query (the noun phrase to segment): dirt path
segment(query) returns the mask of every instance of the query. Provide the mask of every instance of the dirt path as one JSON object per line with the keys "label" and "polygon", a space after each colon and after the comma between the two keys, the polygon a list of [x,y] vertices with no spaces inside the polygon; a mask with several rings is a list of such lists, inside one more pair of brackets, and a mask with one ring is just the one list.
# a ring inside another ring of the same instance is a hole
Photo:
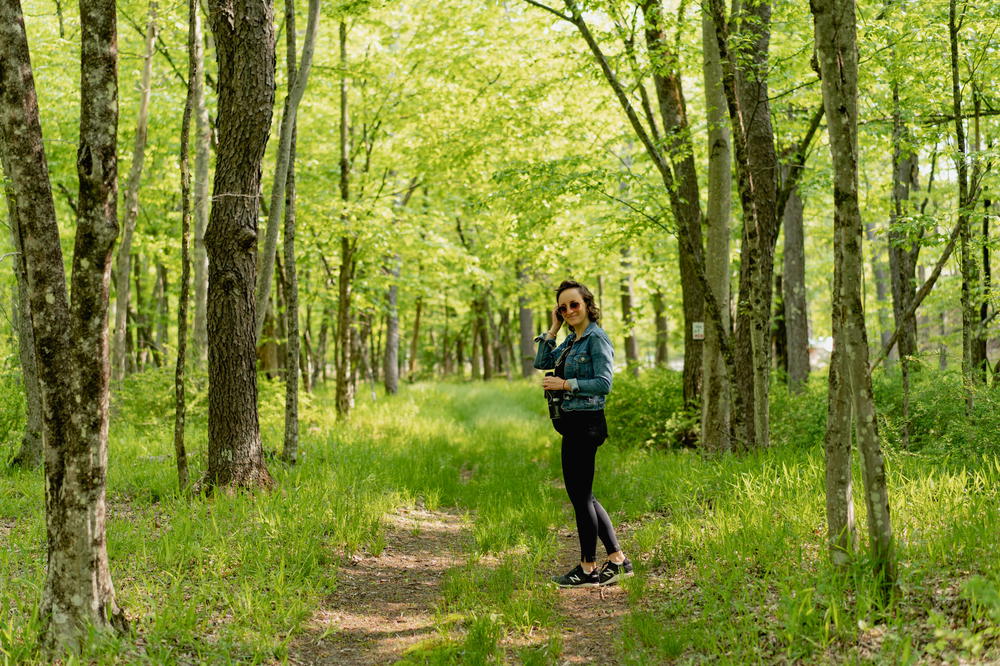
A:
{"label": "dirt path", "polygon": [[[458,514],[405,508],[397,514],[386,517],[386,547],[379,556],[358,557],[344,562],[339,571],[337,590],[314,615],[304,635],[294,642],[289,653],[290,663],[354,665],[390,664],[402,658],[405,649],[436,635],[433,611],[440,598],[440,584],[446,571],[465,564],[473,541],[467,522]],[[558,611],[564,619],[563,626],[553,630],[560,633],[562,648],[559,664],[617,663],[615,642],[622,616],[627,612],[627,595],[620,587],[614,586],[605,589],[559,590]],[[561,571],[577,549],[575,532],[560,530],[561,558],[552,562],[552,572]]]}
{"label": "dirt path", "polygon": [[386,547],[378,557],[360,557],[344,563],[339,572],[337,591],[313,617],[308,632],[290,652],[292,663],[359,665],[394,663],[406,648],[434,635],[433,608],[440,597],[439,586],[445,571],[464,563],[471,538],[461,517],[454,514],[416,509],[406,509],[386,517]]}

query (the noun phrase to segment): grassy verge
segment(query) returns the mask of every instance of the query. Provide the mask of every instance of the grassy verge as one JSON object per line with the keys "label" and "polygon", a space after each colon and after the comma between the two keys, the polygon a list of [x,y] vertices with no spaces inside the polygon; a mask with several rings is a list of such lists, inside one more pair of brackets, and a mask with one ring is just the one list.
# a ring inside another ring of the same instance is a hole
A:
{"label": "grassy verge", "polygon": [[[405,656],[407,663],[557,662],[564,634],[554,591],[543,584],[557,547],[554,530],[571,524],[571,514],[559,483],[559,454],[535,386],[519,383],[417,385],[374,403],[363,397],[348,424],[336,423],[328,394],[315,395],[304,404],[302,462],[293,469],[271,462],[278,488],[272,493],[184,499],[176,494],[169,418],[169,377],[139,377],[118,406],[112,432],[109,489],[109,552],[120,601],[134,620],[135,634],[116,639],[95,635],[80,661],[170,663],[281,662],[324,597],[337,590],[339,558],[355,553],[378,554],[384,546],[383,516],[401,506],[453,507],[472,515],[473,544],[466,564],[448,572],[436,616],[440,639],[419,645]],[[823,413],[821,384],[799,399],[775,403],[775,448],[756,454],[707,459],[690,450],[610,443],[601,449],[596,493],[629,535],[624,545],[638,567],[628,584],[630,611],[608,644],[609,654],[626,663],[818,661],[864,663],[997,659],[1000,616],[999,517],[1000,461],[994,454],[943,455],[886,448],[900,563],[900,593],[890,606],[881,605],[862,554],[849,571],[831,572],[825,555],[822,447],[814,416]],[[39,473],[5,469],[0,477],[0,662],[36,661],[37,606],[44,567],[43,489]],[[280,447],[280,387],[263,385],[262,429],[267,449]],[[203,423],[196,408],[190,433],[195,468],[203,468]],[[864,535],[863,504],[855,508]]]}

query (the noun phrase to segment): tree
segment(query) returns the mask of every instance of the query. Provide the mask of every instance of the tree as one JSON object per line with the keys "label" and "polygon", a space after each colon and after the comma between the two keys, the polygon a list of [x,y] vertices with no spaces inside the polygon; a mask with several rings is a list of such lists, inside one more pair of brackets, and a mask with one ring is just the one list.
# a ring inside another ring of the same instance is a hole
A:
{"label": "tree", "polygon": [[828,424],[826,433],[828,537],[833,561],[840,565],[853,553],[854,531],[851,491],[851,460],[852,418],[861,459],[873,563],[878,581],[888,589],[895,583],[894,547],[884,463],[880,449],[868,361],[869,354],[862,296],[863,257],[862,252],[862,223],[858,198],[857,85],[858,65],[854,0],[811,0],[815,29],[815,39],[826,114],[833,171],[835,250],[836,257],[833,302],[834,350],[830,368]]}
{"label": "tree", "polygon": [[254,291],[256,280],[257,217],[261,164],[270,126],[275,88],[275,43],[272,2],[210,0],[210,19],[218,56],[218,152],[210,218],[204,239],[209,259],[208,307],[207,312],[209,340],[208,484],[253,487],[273,484],[264,462],[258,423]]}
{"label": "tree", "polygon": [[70,298],[67,287],[34,81],[20,1],[11,0],[0,5],[0,127],[3,162],[13,193],[13,208],[24,256],[43,409],[48,564],[39,615],[43,623],[42,645],[50,652],[77,647],[89,627],[126,629],[128,622],[115,597],[106,550],[106,489],[109,376],[107,320],[112,251],[117,234],[117,136],[118,100],[115,2],[100,0],[81,4],[81,113],[77,167],[79,187]]}

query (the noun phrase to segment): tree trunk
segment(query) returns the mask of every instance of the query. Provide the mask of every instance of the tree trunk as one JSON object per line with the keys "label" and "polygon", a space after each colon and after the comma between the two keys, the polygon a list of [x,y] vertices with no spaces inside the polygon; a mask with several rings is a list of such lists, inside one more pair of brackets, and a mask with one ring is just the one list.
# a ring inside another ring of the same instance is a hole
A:
{"label": "tree trunk", "polygon": [[[306,87],[313,57],[320,6],[320,0],[309,0],[308,19],[300,66],[296,72],[294,66],[289,68],[290,82],[289,91],[285,99],[276,157],[275,174],[271,192],[264,248],[260,258],[260,269],[256,290],[256,303],[257,317],[255,331],[259,341],[270,302],[271,280],[273,276],[279,229],[282,217],[288,171],[290,167],[290,152],[298,108]],[[286,25],[286,34],[292,34],[294,27],[294,6],[291,11],[293,22]],[[288,37],[294,48],[294,35]],[[289,57],[294,58],[296,52],[293,48]],[[290,12],[286,9],[286,22]]]}
{"label": "tree trunk", "polygon": [[620,284],[620,291],[622,314],[622,323],[625,333],[624,343],[627,368],[633,376],[638,377],[640,372],[637,340],[633,332],[635,324],[633,313],[633,285],[631,271],[631,264],[628,250],[624,247],[621,251],[621,258],[622,276]]}
{"label": "tree trunk", "polygon": [[[703,64],[708,126],[708,197],[706,213],[707,233],[707,250],[705,254],[705,270],[708,286],[720,307],[721,325],[727,332],[730,328],[729,243],[732,189],[731,158],[732,151],[729,127],[726,116],[726,100],[723,85],[723,75],[713,18],[707,6],[702,7]],[[716,327],[706,322],[702,369],[703,385],[701,442],[708,450],[731,451],[729,383]]]}
{"label": "tree trunk", "polygon": [[412,382],[414,380],[418,367],[418,357],[420,333],[421,319],[423,304],[423,296],[418,296],[416,300],[413,326],[411,334],[410,347],[408,362],[407,379]]}
{"label": "tree trunk", "polygon": [[527,282],[527,276],[521,269],[518,273],[518,281],[521,287],[518,297],[519,319],[519,348],[521,360],[521,374],[523,378],[529,378],[535,375],[533,364],[535,353],[533,341],[534,333],[533,313],[530,307],[530,299],[524,292]]}
{"label": "tree trunk", "polygon": [[341,20],[339,27],[340,64],[341,70],[339,86],[340,90],[340,115],[339,136],[340,158],[340,195],[345,209],[340,218],[345,226],[345,234],[341,239],[341,261],[338,278],[337,360],[336,393],[335,403],[338,416],[346,416],[349,412],[352,400],[350,394],[350,357],[351,290],[355,263],[354,245],[352,239],[348,237],[346,227],[348,218],[346,208],[350,193],[350,170],[348,133],[347,58],[347,31],[346,22]]}
{"label": "tree trunk", "polygon": [[[35,355],[29,290],[24,250],[21,246],[21,237],[16,209],[16,196],[9,180],[4,183],[9,222],[14,253],[13,264],[17,284],[13,310],[15,314],[14,328],[18,339],[19,356],[24,386],[26,405],[26,424],[19,451],[13,460],[13,464],[32,468],[40,466],[43,461],[42,434],[43,430],[41,389]],[[10,174],[10,168],[4,163],[4,172]]]}
{"label": "tree trunk", "polygon": [[478,299],[474,299],[472,303],[471,342],[470,361],[471,365],[470,376],[473,381],[481,379],[482,375],[480,361],[480,345],[479,341],[481,320],[478,311],[479,304]]}
{"label": "tree trunk", "polygon": [[[879,334],[882,348],[886,346],[893,332],[893,326],[889,319],[889,314],[887,310],[889,306],[889,277],[887,273],[881,250],[877,242],[874,223],[868,222],[865,226],[866,239],[872,244],[871,259],[871,269],[874,279],[876,290],[876,304],[879,326]],[[891,363],[897,358],[896,351],[896,346],[893,346],[886,360],[886,366],[891,368]]]}
{"label": "tree trunk", "polygon": [[121,242],[118,251],[116,283],[116,306],[115,329],[113,344],[113,379],[117,384],[124,379],[126,368],[126,329],[129,304],[129,280],[131,272],[130,262],[132,241],[138,213],[138,195],[144,161],[148,122],[148,112],[151,90],[151,80],[154,49],[157,36],[156,13],[156,2],[151,1],[149,5],[149,16],[144,53],[144,64],[141,81],[140,103],[133,150],[133,158],[129,173],[124,200],[125,207]]}
{"label": "tree trunk", "polygon": [[[784,244],[783,293],[788,371],[787,376],[788,388],[791,393],[799,393],[804,387],[810,372],[807,301],[806,297],[804,235],[803,214],[804,206],[797,187],[792,187],[783,213],[784,235]],[[787,168],[783,168],[783,172],[787,180]]]}
{"label": "tree trunk", "polygon": [[748,46],[748,53],[736,60],[730,52],[722,0],[710,0],[721,60],[724,64],[723,81],[731,125],[734,132],[738,185],[743,215],[739,292],[735,333],[737,384],[751,418],[745,420],[737,438],[746,447],[766,447],[769,443],[770,324],[774,251],[778,231],[777,188],[778,163],[775,152],[767,84],[771,7],[767,0],[750,4],[739,10],[740,34],[734,36]]}
{"label": "tree trunk", "polygon": [[902,447],[908,449],[910,437],[910,383],[911,357],[918,353],[916,317],[905,317],[916,297],[915,271],[919,250],[919,243],[906,243],[906,232],[898,228],[908,203],[911,187],[917,188],[916,176],[917,172],[916,156],[906,145],[908,141],[902,119],[897,81],[893,81],[893,184],[889,234],[889,253],[892,284],[894,318],[898,331],[896,347],[901,363],[903,396],[902,405]]}
{"label": "tree trunk", "polygon": [[974,293],[977,289],[979,280],[974,250],[971,246],[971,228],[970,219],[976,196],[975,192],[971,191],[968,169],[968,155],[962,109],[961,84],[959,70],[957,0],[949,0],[949,32],[951,53],[952,97],[955,119],[956,155],[959,197],[960,261],[962,278],[961,295],[962,325],[962,374],[966,398],[966,413],[970,415],[974,404],[973,386],[976,382],[974,347],[978,326],[978,315]]}
{"label": "tree trunk", "polygon": [[385,347],[383,368],[385,389],[387,394],[394,394],[398,393],[399,375],[399,347],[400,341],[398,299],[398,282],[400,275],[401,256],[396,252],[390,261],[390,267],[386,268],[390,282],[386,295],[387,308],[386,321]]}
{"label": "tree trunk", "polygon": [[108,563],[105,534],[109,372],[107,321],[112,251],[117,232],[117,134],[116,5],[109,0],[97,0],[81,5],[81,101],[80,136],[77,167],[79,179],[78,214],[69,299],[27,40],[19,1],[0,3],[0,145],[11,188],[29,290],[30,311],[43,408],[48,560],[39,616],[42,624],[41,643],[49,655],[78,648],[90,627],[127,629],[127,619],[117,605]]}
{"label": "tree trunk", "polygon": [[189,476],[185,445],[186,398],[185,391],[185,377],[190,271],[189,243],[191,215],[191,177],[189,163],[189,148],[191,117],[195,102],[197,82],[202,75],[201,69],[202,63],[196,56],[196,51],[199,47],[196,40],[200,39],[200,15],[197,0],[189,0],[188,6],[189,16],[188,49],[189,61],[187,94],[182,119],[180,150],[181,196],[181,259],[182,265],[181,290],[178,308],[178,346],[175,370],[175,411],[174,434],[175,460],[177,468],[179,488],[183,492],[189,487]]}
{"label": "tree trunk", "polygon": [[330,306],[325,306],[323,310],[318,340],[313,355],[313,377],[311,382],[314,387],[318,384],[320,380],[326,380],[327,376],[326,359],[329,334],[329,326],[332,315],[330,311]]}
{"label": "tree trunk", "polygon": [[[878,583],[887,591],[896,581],[895,557],[884,464],[879,445],[868,361],[869,356],[862,297],[863,260],[862,247],[862,223],[858,199],[857,174],[857,53],[854,0],[812,0],[811,5],[815,23],[815,35],[833,164],[835,248],[838,260],[835,265],[834,345],[843,354],[840,368],[847,375],[855,434],[860,451],[873,562]],[[832,420],[841,425],[848,419],[841,390],[832,381],[830,393]],[[839,442],[832,445],[842,449],[850,447],[849,433],[838,432]],[[849,471],[842,468],[836,472],[849,475]]]}
{"label": "tree trunk", "polygon": [[785,306],[783,298],[783,277],[781,273],[776,273],[774,289],[774,312],[772,322],[772,329],[771,342],[774,359],[775,367],[783,376],[787,377],[788,369],[787,335],[785,317]]}
{"label": "tree trunk", "polygon": [[508,381],[513,380],[512,362],[513,348],[510,334],[511,326],[509,309],[503,308],[500,313],[500,329],[498,338],[501,363],[502,369]]}
{"label": "tree trunk", "polygon": [[209,331],[208,484],[248,487],[271,486],[273,482],[264,463],[258,422],[254,294],[256,271],[257,220],[261,165],[270,125],[274,94],[275,43],[272,2],[209,0],[219,71],[218,131],[219,141],[211,215],[204,239],[209,259],[208,324]]}
{"label": "tree trunk", "polygon": [[658,368],[666,368],[668,363],[668,320],[666,314],[663,292],[657,288],[652,295],[652,302],[654,314],[655,348],[655,366]]}
{"label": "tree trunk", "polygon": [[205,59],[203,43],[203,32],[200,15],[193,27],[195,32],[189,45],[190,55],[198,72],[194,81],[190,82],[193,93],[193,110],[195,122],[194,218],[194,237],[193,258],[194,280],[194,332],[192,356],[202,368],[207,359],[208,340],[207,323],[208,259],[204,241],[204,237],[208,222],[210,205],[209,192],[209,167],[212,138],[205,92]]}
{"label": "tree trunk", "polygon": [[479,306],[476,313],[479,319],[478,331],[479,333],[479,345],[482,363],[482,379],[487,382],[493,378],[494,364],[493,347],[491,337],[491,327],[492,314],[490,310],[489,296],[484,294],[479,298]]}
{"label": "tree trunk", "polygon": [[[297,128],[293,125],[285,190],[286,201],[284,217],[283,248],[285,263],[285,322],[287,346],[286,365],[285,423],[282,459],[291,464],[297,463],[299,438],[299,375],[300,344],[297,263],[295,252],[296,214],[295,168]],[[288,60],[289,80],[293,80],[295,44],[294,31],[294,0],[286,0],[286,27],[290,56]]]}
{"label": "tree trunk", "polygon": [[161,367],[166,361],[166,348],[169,344],[168,329],[169,305],[168,296],[169,290],[167,269],[165,265],[159,262],[156,264],[157,278],[155,293],[156,313],[154,351],[154,356],[157,367]]}
{"label": "tree trunk", "polygon": [[[685,405],[693,407],[701,398],[703,373],[703,342],[695,341],[693,335],[693,322],[704,322],[704,293],[696,275],[696,266],[704,261],[702,233],[702,221],[697,174],[682,84],[679,55],[673,47],[666,30],[662,0],[643,0],[642,7],[645,20],[645,39],[654,63],[653,80],[665,138],[664,149],[673,168],[672,184],[665,183],[670,196],[671,206],[678,228],[677,233],[686,236],[687,242],[680,245],[678,256],[684,318],[684,348],[683,393]],[[639,372],[636,364],[634,372]]]}

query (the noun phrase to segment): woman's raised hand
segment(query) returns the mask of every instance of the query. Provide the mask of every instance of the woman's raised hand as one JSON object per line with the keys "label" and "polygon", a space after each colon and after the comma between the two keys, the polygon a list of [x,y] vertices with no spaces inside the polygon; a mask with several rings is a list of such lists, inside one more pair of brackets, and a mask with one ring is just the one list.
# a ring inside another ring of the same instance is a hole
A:
{"label": "woman's raised hand", "polygon": [[554,307],[550,314],[550,326],[549,333],[554,337],[563,325],[563,319],[557,307]]}

